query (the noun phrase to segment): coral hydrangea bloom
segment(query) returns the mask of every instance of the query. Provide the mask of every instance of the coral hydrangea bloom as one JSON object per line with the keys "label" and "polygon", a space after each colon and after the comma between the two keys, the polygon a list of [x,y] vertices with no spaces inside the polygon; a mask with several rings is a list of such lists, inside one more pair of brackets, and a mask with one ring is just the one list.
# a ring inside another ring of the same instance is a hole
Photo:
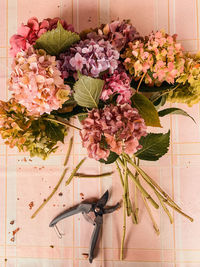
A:
{"label": "coral hydrangea bloom", "polygon": [[[164,31],[160,31],[151,34],[144,41],[138,40],[132,43],[129,43],[129,47],[121,57],[125,58],[124,64],[126,68],[130,73],[136,80],[142,77],[145,73],[145,80],[144,78],[146,84],[155,84],[159,86],[161,83],[165,81],[172,84],[174,83],[176,78],[179,77],[184,70],[184,65],[185,61],[183,53],[183,47],[178,43],[176,43],[176,35],[171,36],[166,34]],[[151,75],[148,74],[151,73]]]}
{"label": "coral hydrangea bloom", "polygon": [[83,128],[80,133],[82,139],[83,147],[87,148],[88,156],[97,160],[102,159],[107,160],[111,150],[119,155],[123,152],[130,154],[137,152],[137,150],[141,148],[139,141],[141,137],[146,135],[146,126],[143,119],[139,114],[137,109],[133,108],[128,104],[119,105],[115,106],[111,104],[106,106],[102,109],[93,109],[88,112],[88,117],[82,121]]}
{"label": "coral hydrangea bloom", "polygon": [[110,96],[118,94],[116,101],[118,104],[122,104],[127,103],[131,104],[131,100],[130,99],[132,95],[132,90],[130,86],[131,79],[128,76],[125,71],[115,70],[112,76],[106,75],[104,77],[105,83],[103,88],[102,93],[100,98],[104,101],[108,100]]}
{"label": "coral hydrangea bloom", "polygon": [[57,26],[57,22],[60,21],[60,22],[65,29],[70,31],[74,31],[74,30],[73,26],[69,24],[69,25],[63,20],[59,18],[50,19],[50,18],[45,19],[41,22],[40,23],[36,17],[33,17],[28,20],[27,25],[21,24],[20,28],[18,29],[18,33],[14,35],[10,38],[10,43],[11,47],[10,52],[11,56],[16,56],[16,54],[22,50],[27,50],[30,45],[35,44],[36,40],[43,34],[49,30],[55,29]]}
{"label": "coral hydrangea bloom", "polygon": [[70,90],[69,86],[64,85],[63,80],[60,76],[61,75],[60,71],[56,67],[56,60],[54,56],[47,55],[44,50],[34,50],[31,46],[27,51],[23,51],[17,54],[16,58],[13,59],[11,78],[9,84],[9,90],[13,91],[13,96],[16,101],[21,104],[25,106],[29,112],[33,115],[41,115],[44,113],[49,113],[53,110],[60,108],[64,102],[68,99],[68,95]]}

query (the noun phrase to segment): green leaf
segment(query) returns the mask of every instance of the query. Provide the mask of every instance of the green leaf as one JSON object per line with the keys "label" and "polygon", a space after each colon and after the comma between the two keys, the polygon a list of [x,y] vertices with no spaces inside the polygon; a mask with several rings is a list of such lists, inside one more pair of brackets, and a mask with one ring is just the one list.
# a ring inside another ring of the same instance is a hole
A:
{"label": "green leaf", "polygon": [[168,108],[163,110],[162,110],[158,112],[158,114],[161,118],[162,117],[169,114],[176,114],[185,116],[190,117],[196,124],[196,122],[193,117],[188,114],[188,113],[183,110],[179,108]]}
{"label": "green leaf", "polygon": [[170,139],[170,131],[169,131],[165,134],[160,133],[158,134],[154,133],[150,133],[145,137],[141,137],[140,141],[140,145],[142,145],[142,149],[138,150],[135,154],[138,158],[142,160],[155,161],[159,159],[161,157],[168,152],[169,145]]}
{"label": "green leaf", "polygon": [[37,49],[44,49],[48,54],[57,56],[58,55],[63,52],[73,44],[79,41],[80,39],[79,35],[73,32],[65,30],[62,26],[60,22],[58,22],[57,27],[57,28],[47,32],[41,35],[39,39],[38,38],[34,47]]}
{"label": "green leaf", "polygon": [[100,79],[97,79],[82,75],[78,81],[75,84],[73,90],[74,88],[74,98],[78,105],[89,108],[96,108],[98,107],[99,99],[102,89],[103,89],[104,81]]}
{"label": "green leaf", "polygon": [[49,121],[45,121],[45,132],[47,136],[47,137],[56,142],[59,141],[64,142],[64,133],[62,129],[64,127],[58,127],[56,124]]}
{"label": "green leaf", "polygon": [[160,123],[160,119],[159,118],[158,113],[152,102],[146,97],[143,95],[136,93],[132,96],[132,98],[131,99],[133,103],[134,107],[136,107],[137,108],[139,113],[145,121],[145,124],[148,126],[158,127],[162,127]]}
{"label": "green leaf", "polygon": [[99,160],[101,163],[110,164],[116,161],[119,156],[119,155],[114,152],[110,151],[110,153],[107,159],[108,160],[101,159]]}

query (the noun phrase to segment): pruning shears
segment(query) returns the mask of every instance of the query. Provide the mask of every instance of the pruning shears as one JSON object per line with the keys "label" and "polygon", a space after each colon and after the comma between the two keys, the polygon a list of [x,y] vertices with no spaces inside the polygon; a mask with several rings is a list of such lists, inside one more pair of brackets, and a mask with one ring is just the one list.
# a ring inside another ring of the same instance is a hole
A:
{"label": "pruning shears", "polygon": [[[108,189],[102,196],[100,199],[95,202],[90,203],[88,202],[82,202],[79,204],[64,211],[57,216],[50,222],[49,227],[57,226],[55,225],[61,220],[70,216],[80,213],[82,213],[84,217],[86,220],[94,225],[94,229],[92,235],[90,244],[89,257],[89,261],[91,264],[94,258],[94,251],[103,222],[103,215],[106,214],[114,212],[114,211],[120,207],[119,201],[116,205],[105,208],[103,207],[105,206],[107,202],[109,197],[109,194]],[[95,218],[93,221],[91,218],[88,214],[88,213],[93,212],[95,216]]]}

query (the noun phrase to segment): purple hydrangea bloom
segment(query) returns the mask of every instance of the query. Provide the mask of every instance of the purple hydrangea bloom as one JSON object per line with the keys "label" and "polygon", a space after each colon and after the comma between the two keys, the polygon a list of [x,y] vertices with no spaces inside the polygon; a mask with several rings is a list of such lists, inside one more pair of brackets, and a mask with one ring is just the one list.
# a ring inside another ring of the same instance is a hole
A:
{"label": "purple hydrangea bloom", "polygon": [[119,61],[118,62],[119,56],[119,52],[113,48],[109,41],[105,41],[104,39],[99,40],[88,39],[81,41],[72,47],[65,53],[60,55],[59,59],[57,62],[57,66],[62,74],[63,78],[67,78],[69,75],[73,75],[73,72],[79,71],[83,74],[88,76],[97,77],[99,76],[99,74],[107,70],[109,74],[113,74],[118,67]]}

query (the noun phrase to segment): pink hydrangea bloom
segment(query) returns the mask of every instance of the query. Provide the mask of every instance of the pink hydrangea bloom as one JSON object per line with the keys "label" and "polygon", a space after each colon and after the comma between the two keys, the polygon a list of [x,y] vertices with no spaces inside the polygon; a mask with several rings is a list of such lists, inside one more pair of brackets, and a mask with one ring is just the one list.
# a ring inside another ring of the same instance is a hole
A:
{"label": "pink hydrangea bloom", "polygon": [[[159,86],[164,81],[172,84],[176,81],[174,80],[179,77],[184,70],[184,64],[185,62],[182,45],[176,42],[176,35],[171,36],[167,34],[163,31],[159,31],[151,34],[144,41],[138,40],[132,43],[129,43],[129,47],[121,57],[125,58],[124,64],[127,70],[129,70],[130,74],[137,80],[142,77],[143,74],[146,74],[144,80],[146,84],[155,84]],[[148,71],[153,75],[149,75]]]}
{"label": "pink hydrangea bloom", "polygon": [[83,147],[87,148],[88,156],[97,160],[102,159],[107,160],[111,150],[119,155],[123,152],[130,154],[136,153],[138,149],[140,149],[139,141],[141,137],[146,135],[146,126],[143,119],[139,114],[137,109],[133,108],[128,104],[119,105],[115,106],[111,104],[106,106],[102,109],[93,109],[88,113],[88,117],[82,121],[83,128],[80,133],[82,140]]}
{"label": "pink hydrangea bloom", "polygon": [[112,76],[105,75],[104,77],[105,83],[103,88],[102,93],[100,98],[104,101],[108,100],[110,96],[117,94],[118,94],[116,101],[118,104],[122,104],[127,103],[131,104],[131,100],[130,99],[132,95],[132,91],[133,92],[130,86],[131,79],[128,76],[125,71],[115,70]]}
{"label": "pink hydrangea bloom", "polygon": [[33,115],[41,115],[44,113],[49,113],[53,110],[56,110],[61,107],[64,102],[68,99],[68,95],[70,90],[69,86],[64,85],[63,80],[60,76],[61,75],[60,71],[56,67],[56,60],[54,56],[47,55],[44,50],[35,50],[30,46],[29,49],[25,51],[19,52],[13,61],[12,68],[11,78],[9,82],[9,90],[13,91],[13,96],[16,101],[21,104],[25,106],[29,112]]}
{"label": "pink hydrangea bloom", "polygon": [[49,30],[55,29],[57,26],[57,22],[60,21],[60,22],[65,29],[70,31],[74,31],[73,26],[69,24],[69,25],[63,20],[59,18],[50,19],[50,18],[45,19],[41,22],[40,23],[36,17],[33,17],[28,20],[27,25],[25,25],[22,23],[18,30],[18,33],[14,35],[10,38],[10,43],[11,47],[10,52],[11,56],[15,57],[18,52],[26,50],[30,45],[35,44],[36,40],[44,33]]}

